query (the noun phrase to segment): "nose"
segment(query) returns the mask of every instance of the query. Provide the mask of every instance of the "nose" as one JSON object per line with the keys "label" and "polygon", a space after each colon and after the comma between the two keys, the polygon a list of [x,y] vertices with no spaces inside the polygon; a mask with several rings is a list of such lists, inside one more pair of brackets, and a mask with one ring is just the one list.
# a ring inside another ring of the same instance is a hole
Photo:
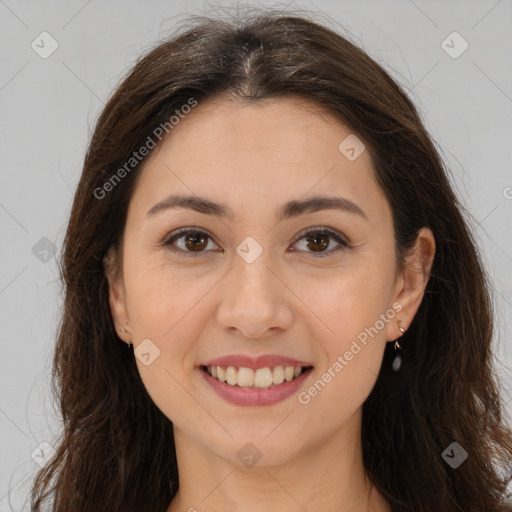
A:
{"label": "nose", "polygon": [[234,267],[226,276],[222,284],[221,295],[222,299],[217,310],[217,321],[220,327],[234,334],[248,338],[263,338],[276,335],[281,331],[288,329],[293,322],[293,313],[289,301],[293,294],[285,284],[282,276],[270,267],[265,250],[256,260],[250,263],[239,257],[235,258]]}

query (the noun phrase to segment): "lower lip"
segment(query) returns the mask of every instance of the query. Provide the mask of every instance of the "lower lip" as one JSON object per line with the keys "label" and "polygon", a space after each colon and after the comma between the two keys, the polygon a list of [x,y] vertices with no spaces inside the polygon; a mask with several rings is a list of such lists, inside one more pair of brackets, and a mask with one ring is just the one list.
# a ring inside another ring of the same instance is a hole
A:
{"label": "lower lip", "polygon": [[214,378],[207,372],[199,368],[200,373],[217,394],[226,401],[235,405],[246,406],[263,406],[275,404],[284,400],[297,392],[303,383],[309,376],[314,368],[310,368],[304,371],[296,378],[290,381],[285,381],[281,384],[269,389],[247,388],[229,385]]}

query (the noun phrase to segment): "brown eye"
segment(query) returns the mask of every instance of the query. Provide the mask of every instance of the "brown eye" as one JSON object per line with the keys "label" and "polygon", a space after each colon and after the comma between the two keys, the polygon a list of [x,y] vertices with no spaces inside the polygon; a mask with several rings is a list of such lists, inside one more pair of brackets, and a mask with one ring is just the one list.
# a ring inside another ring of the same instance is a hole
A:
{"label": "brown eye", "polygon": [[[304,239],[306,251],[299,251],[308,253],[315,258],[325,257],[349,247],[348,242],[341,237],[337,232],[326,228],[320,229],[311,229],[301,236],[294,245],[295,245]],[[186,256],[200,256],[209,252],[207,249],[209,241],[213,242],[208,234],[201,230],[180,228],[177,232],[168,239],[163,245],[168,247],[171,251]],[[339,246],[330,250],[326,250],[330,245],[333,239]]]}
{"label": "brown eye", "polygon": [[[181,229],[163,244],[164,246],[168,246],[171,251],[188,256],[198,256],[207,251],[203,250],[208,246],[208,242],[211,238],[208,234],[203,231],[191,229]],[[182,240],[181,247],[175,247],[176,243]]]}
{"label": "brown eye", "polygon": [[[331,255],[349,247],[348,242],[341,237],[335,230],[325,229],[312,229],[303,234],[296,243],[300,242],[301,240],[305,241],[305,246],[310,254],[317,258],[325,257]],[[328,251],[325,251],[331,242],[331,239],[338,243],[338,247]]]}
{"label": "brown eye", "polygon": [[203,249],[207,246],[207,240],[208,236],[198,232],[199,233],[192,233],[184,235],[185,245],[187,248],[193,251],[199,251]]}
{"label": "brown eye", "polygon": [[330,236],[326,234],[322,233],[313,233],[306,236],[307,243],[309,248],[313,250],[313,252],[322,251],[326,249],[329,245],[329,240]]}

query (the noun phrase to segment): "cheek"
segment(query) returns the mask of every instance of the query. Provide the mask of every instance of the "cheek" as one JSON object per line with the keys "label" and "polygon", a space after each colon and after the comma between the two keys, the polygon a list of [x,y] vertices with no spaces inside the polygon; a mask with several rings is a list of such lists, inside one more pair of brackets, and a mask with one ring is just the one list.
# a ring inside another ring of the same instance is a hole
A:
{"label": "cheek", "polygon": [[[310,287],[315,292],[310,295],[308,306],[321,320],[314,323],[320,327],[314,333],[317,345],[322,353],[321,366],[318,370],[317,375],[329,390],[325,393],[322,382],[317,385],[318,394],[323,394],[325,400],[332,394],[332,400],[340,400],[350,408],[350,404],[359,406],[371,390],[379,373],[386,342],[386,327],[388,323],[394,321],[395,311],[389,308],[389,292],[390,282],[384,269],[375,268],[371,273],[366,266],[364,272],[341,273],[322,286]],[[302,293],[306,293],[307,283],[303,283]],[[315,390],[310,391],[315,395]]]}
{"label": "cheek", "polygon": [[149,336],[149,332],[163,342],[170,337],[175,338],[174,333],[181,325],[186,324],[191,327],[189,319],[208,290],[207,280],[190,271],[175,269],[167,262],[162,262],[162,258],[133,254],[131,258],[127,258],[125,278],[126,285],[128,311],[133,329],[141,336]]}
{"label": "cheek", "polygon": [[[328,276],[302,279],[296,283],[294,289],[309,311],[308,316],[315,316],[322,321],[317,323],[319,327],[318,334],[333,340],[329,344],[330,352],[342,349],[350,339],[354,339],[359,334],[374,325],[389,307],[391,284],[390,273],[384,269],[366,264],[348,269],[333,270]],[[379,331],[385,331],[379,323]]]}
{"label": "cheek", "polygon": [[163,414],[178,425],[184,420],[176,412],[187,410],[187,421],[204,422],[204,417],[193,399],[187,384],[190,378],[190,374],[196,362],[194,358],[194,343],[201,336],[202,323],[193,320],[205,316],[205,296],[213,284],[201,279],[190,279],[191,274],[174,270],[171,274],[170,268],[160,265],[144,265],[144,270],[133,264],[126,284],[127,294],[129,298],[129,312],[135,340],[135,351],[139,344],[146,343],[152,358],[154,353],[158,355],[148,365],[144,364],[144,357],[135,359],[141,379],[150,397]]}
{"label": "cheek", "polygon": [[[358,283],[340,282],[336,292],[315,300],[315,311],[322,311],[322,320],[326,327],[314,332],[321,363],[316,368],[314,377],[298,398],[300,404],[310,408],[311,417],[322,417],[326,428],[335,430],[352,416],[362,405],[375,385],[381,366],[386,343],[386,328],[387,322],[393,321],[394,311],[389,312],[385,294],[380,292],[378,287],[370,289],[361,287]],[[381,320],[381,313],[387,320]]]}

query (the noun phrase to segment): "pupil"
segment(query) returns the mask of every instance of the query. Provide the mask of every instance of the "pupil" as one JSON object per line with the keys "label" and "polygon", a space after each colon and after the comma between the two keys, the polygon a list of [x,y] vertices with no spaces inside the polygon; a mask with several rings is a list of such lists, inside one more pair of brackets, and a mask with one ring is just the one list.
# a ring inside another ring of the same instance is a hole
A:
{"label": "pupil", "polygon": [[[323,234],[318,234],[314,235],[310,235],[308,238],[308,241],[313,240],[314,240],[313,244],[315,245],[319,245],[321,249],[324,249],[328,247],[329,243],[329,238],[327,235]],[[323,240],[323,242],[317,242],[318,238],[319,239]],[[308,245],[309,248],[312,248],[311,245]]]}
{"label": "pupil", "polygon": [[[197,240],[202,240],[202,245],[203,246],[198,249],[202,249],[207,245],[206,242],[206,237],[202,235],[200,233],[196,233],[194,234],[190,234],[186,236],[186,244],[188,248],[192,250],[196,250],[198,247],[193,245],[201,242],[197,242]],[[191,239],[192,241],[192,245],[188,243]]]}

